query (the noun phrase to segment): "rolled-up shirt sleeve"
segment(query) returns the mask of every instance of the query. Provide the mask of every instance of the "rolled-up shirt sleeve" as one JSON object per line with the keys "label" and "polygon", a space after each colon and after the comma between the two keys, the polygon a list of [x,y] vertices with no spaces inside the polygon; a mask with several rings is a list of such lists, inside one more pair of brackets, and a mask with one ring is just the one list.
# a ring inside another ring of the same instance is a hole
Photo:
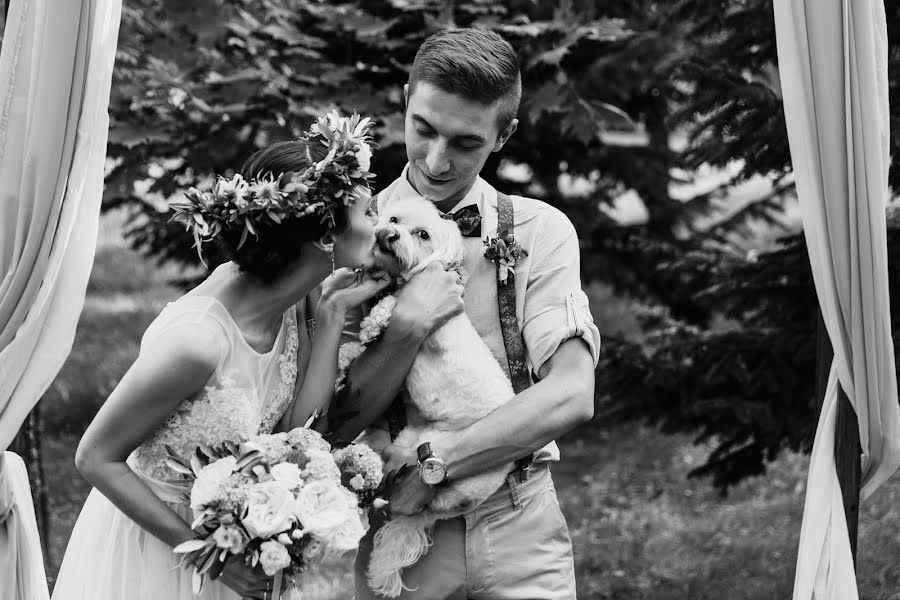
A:
{"label": "rolled-up shirt sleeve", "polygon": [[532,248],[532,262],[528,278],[523,311],[523,335],[533,370],[536,374],[563,342],[572,338],[580,338],[584,340],[591,354],[595,367],[599,361],[600,336],[589,309],[588,299],[581,286],[579,244],[574,227],[562,212],[552,209],[544,219]]}

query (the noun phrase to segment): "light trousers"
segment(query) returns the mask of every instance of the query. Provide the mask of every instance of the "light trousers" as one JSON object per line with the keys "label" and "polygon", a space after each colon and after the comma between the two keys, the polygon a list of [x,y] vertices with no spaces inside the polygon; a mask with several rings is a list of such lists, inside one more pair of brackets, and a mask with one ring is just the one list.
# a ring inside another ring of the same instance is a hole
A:
{"label": "light trousers", "polygon": [[[457,518],[438,521],[432,536],[433,546],[417,563],[403,571],[403,583],[414,591],[404,591],[399,598],[409,600],[575,600],[576,592],[572,546],[566,522],[559,506],[548,463],[535,464],[525,483],[512,478],[475,510]],[[382,524],[373,518],[372,527],[360,544],[355,567],[356,600],[376,600],[381,598],[368,588],[366,574],[375,531]]]}

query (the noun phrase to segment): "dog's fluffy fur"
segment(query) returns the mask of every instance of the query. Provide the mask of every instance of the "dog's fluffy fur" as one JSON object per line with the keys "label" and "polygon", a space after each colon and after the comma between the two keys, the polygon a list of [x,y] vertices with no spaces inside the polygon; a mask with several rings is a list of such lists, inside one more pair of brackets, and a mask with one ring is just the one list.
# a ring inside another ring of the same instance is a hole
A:
{"label": "dog's fluffy fur", "polygon": [[[510,381],[465,314],[453,318],[430,335],[421,347],[405,380],[412,406],[407,407],[408,423],[394,442],[399,445],[414,448],[425,441],[434,442],[468,426],[507,402],[515,395]],[[373,591],[387,597],[398,597],[404,588],[401,577],[402,569],[415,563],[426,553],[431,543],[429,537],[435,521],[461,515],[476,507],[501,486],[509,469],[503,467],[460,480],[451,479],[448,485],[440,489],[424,512],[412,517],[398,517],[389,521],[376,533],[368,570],[368,582]],[[419,198],[394,201],[381,208],[376,233],[379,242],[376,251],[376,262],[396,277],[408,278],[432,262],[439,261],[445,266],[461,264],[463,255],[462,237],[455,222],[443,218],[430,201]]]}

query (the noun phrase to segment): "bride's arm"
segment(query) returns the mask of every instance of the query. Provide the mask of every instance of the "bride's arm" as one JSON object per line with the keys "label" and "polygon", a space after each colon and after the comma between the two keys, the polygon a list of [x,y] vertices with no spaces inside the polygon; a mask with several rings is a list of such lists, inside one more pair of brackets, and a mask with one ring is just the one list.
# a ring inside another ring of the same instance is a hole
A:
{"label": "bride's arm", "polygon": [[320,415],[327,410],[333,396],[338,367],[337,359],[342,337],[347,311],[324,297],[316,311],[316,325],[311,347],[310,357],[302,385],[291,408],[288,430],[303,426],[317,410]]}
{"label": "bride's arm", "polygon": [[145,348],[101,408],[83,436],[76,453],[75,464],[84,477],[124,513],[151,534],[173,547],[193,537],[190,526],[153,493],[125,462],[130,453],[153,433],[175,409],[179,403],[202,389],[218,363],[218,352],[214,345],[208,343],[208,335],[198,335],[194,331],[182,330],[168,334],[164,341]]}
{"label": "bride's arm", "polygon": [[[322,294],[316,309],[316,324],[310,358],[301,387],[290,412],[288,429],[303,426],[314,412],[321,414],[327,411],[334,395],[334,386],[338,369],[338,355],[348,311],[368,300],[389,283],[389,279],[383,274],[358,274],[348,268],[341,268],[323,282]],[[323,419],[321,423],[325,424],[327,420]]]}

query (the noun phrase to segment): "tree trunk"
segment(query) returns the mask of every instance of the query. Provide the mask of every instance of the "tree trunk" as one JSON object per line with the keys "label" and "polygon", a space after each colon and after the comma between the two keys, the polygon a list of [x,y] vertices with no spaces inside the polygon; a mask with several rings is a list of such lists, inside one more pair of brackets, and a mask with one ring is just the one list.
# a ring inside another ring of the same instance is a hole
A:
{"label": "tree trunk", "polygon": [[667,237],[671,235],[674,222],[681,204],[672,199],[669,194],[670,175],[669,171],[672,166],[672,153],[670,149],[670,131],[665,121],[666,109],[666,100],[662,91],[656,88],[656,95],[649,91],[647,100],[648,110],[644,120],[650,147],[655,153],[656,162],[653,166],[654,172],[648,174],[636,190],[643,200],[649,216],[647,226],[649,230]]}
{"label": "tree trunk", "polygon": [[41,448],[41,442],[43,435],[42,422],[39,403],[29,414],[11,445],[9,449],[22,457],[26,464],[34,503],[38,528],[40,533],[41,543],[45,564],[49,564],[48,560],[49,546],[49,527],[47,495]]}
{"label": "tree trunk", "polygon": [[[858,537],[859,500],[861,477],[861,451],[857,417],[843,389],[839,388],[834,454],[838,479],[841,487],[844,508],[854,565],[856,564]],[[830,368],[833,357],[833,349],[820,312],[817,327],[816,395],[821,409]]]}

